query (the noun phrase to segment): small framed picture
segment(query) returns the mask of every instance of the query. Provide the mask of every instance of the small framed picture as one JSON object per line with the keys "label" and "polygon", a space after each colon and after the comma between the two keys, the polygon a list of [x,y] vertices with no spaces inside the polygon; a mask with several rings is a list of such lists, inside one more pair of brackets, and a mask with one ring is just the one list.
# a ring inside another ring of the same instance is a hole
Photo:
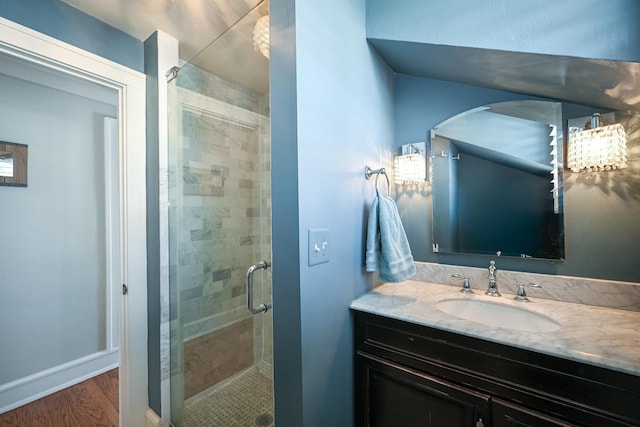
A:
{"label": "small framed picture", "polygon": [[27,154],[28,146],[24,144],[20,144],[0,141],[0,186],[16,186],[27,187]]}

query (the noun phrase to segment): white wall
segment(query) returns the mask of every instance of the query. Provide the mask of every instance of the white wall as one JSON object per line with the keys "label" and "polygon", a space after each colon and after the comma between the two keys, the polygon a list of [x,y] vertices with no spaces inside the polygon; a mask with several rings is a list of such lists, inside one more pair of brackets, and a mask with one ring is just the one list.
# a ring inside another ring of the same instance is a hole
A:
{"label": "white wall", "polygon": [[22,378],[95,353],[106,348],[105,186],[104,177],[103,116],[116,116],[115,106],[0,74],[0,140],[28,144],[28,188],[0,187],[0,343],[0,385]]}

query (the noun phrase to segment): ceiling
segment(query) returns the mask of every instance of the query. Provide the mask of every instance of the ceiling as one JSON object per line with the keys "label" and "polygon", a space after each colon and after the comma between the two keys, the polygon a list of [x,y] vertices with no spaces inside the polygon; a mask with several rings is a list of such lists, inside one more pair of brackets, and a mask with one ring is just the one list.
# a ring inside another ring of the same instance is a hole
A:
{"label": "ceiling", "polygon": [[146,39],[158,29],[179,40],[179,56],[182,61],[191,62],[222,77],[263,93],[268,92],[268,60],[253,49],[252,31],[259,16],[268,14],[268,0],[62,0],[66,3],[142,41]]}
{"label": "ceiling", "polygon": [[[640,63],[621,62],[493,50],[376,39],[369,40],[395,72],[545,97],[581,104],[610,109],[640,111]],[[71,5],[143,41],[158,29],[179,40],[180,58],[264,94],[268,91],[268,61],[253,49],[251,33],[257,19],[268,12],[268,0],[62,0]]]}
{"label": "ceiling", "polygon": [[422,76],[472,85],[556,99],[579,104],[615,110],[640,111],[640,63],[589,59],[574,57],[516,52],[378,39],[369,39],[371,43],[390,66],[397,72],[411,75]]}

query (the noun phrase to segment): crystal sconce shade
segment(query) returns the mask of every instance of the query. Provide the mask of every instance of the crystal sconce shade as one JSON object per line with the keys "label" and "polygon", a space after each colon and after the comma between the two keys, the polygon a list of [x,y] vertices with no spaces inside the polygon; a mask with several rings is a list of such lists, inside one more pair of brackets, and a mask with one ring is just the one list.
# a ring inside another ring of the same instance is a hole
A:
{"label": "crystal sconce shade", "polygon": [[624,128],[621,124],[617,124],[605,126],[599,126],[600,122],[600,114],[594,114],[591,121],[591,129],[582,130],[571,133],[569,140],[567,165],[572,171],[576,172],[585,171],[589,172],[596,171],[604,171],[625,168],[627,160],[626,137]]}
{"label": "crystal sconce shade", "polygon": [[260,17],[257,21],[253,31],[253,41],[254,49],[259,52],[269,60],[270,25],[269,15],[264,16]]}
{"label": "crystal sconce shade", "polygon": [[403,155],[395,157],[394,162],[394,180],[396,184],[418,183],[426,180],[426,160],[420,149],[417,148],[412,144],[405,146],[403,146]]}

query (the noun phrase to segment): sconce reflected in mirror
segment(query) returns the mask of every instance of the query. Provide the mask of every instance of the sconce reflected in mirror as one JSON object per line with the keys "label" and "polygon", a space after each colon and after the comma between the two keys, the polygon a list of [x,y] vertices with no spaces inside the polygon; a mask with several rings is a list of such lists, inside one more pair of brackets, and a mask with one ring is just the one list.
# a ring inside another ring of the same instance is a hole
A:
{"label": "sconce reflected in mirror", "polygon": [[626,134],[623,125],[618,123],[606,125],[604,117],[596,112],[585,125],[584,128],[570,127],[568,150],[567,166],[574,172],[598,172],[625,168],[627,164]]}
{"label": "sconce reflected in mirror", "polygon": [[402,146],[402,155],[394,157],[394,180],[396,184],[409,184],[422,182],[426,180],[426,162],[425,153],[426,145],[423,141],[422,143],[407,144]]}

